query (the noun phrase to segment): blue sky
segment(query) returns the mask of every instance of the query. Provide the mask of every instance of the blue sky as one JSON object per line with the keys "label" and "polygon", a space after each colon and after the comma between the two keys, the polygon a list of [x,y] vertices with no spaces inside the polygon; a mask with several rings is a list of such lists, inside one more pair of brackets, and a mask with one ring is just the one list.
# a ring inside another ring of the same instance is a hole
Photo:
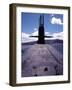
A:
{"label": "blue sky", "polygon": [[[44,24],[45,32],[54,33],[58,33],[63,31],[63,15],[61,14],[44,14]],[[36,29],[38,29],[39,25],[39,20],[40,14],[38,13],[39,14],[35,13],[26,13],[22,12],[21,15],[21,26],[22,24],[21,28],[22,32],[29,34],[33,33],[35,30]]]}

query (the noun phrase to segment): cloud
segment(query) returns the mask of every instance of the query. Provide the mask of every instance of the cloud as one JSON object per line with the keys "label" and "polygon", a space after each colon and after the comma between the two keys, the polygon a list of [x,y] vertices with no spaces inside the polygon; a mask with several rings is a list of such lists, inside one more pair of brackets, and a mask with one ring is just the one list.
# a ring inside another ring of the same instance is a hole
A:
{"label": "cloud", "polygon": [[[22,43],[23,43],[29,42],[36,41],[39,39],[35,37],[28,37],[31,36],[38,36],[38,29],[34,30],[35,31],[31,34],[29,34],[22,32],[21,38],[22,37],[21,39]],[[49,32],[45,32],[45,35],[48,36],[49,34]]]}
{"label": "cloud", "polygon": [[[34,37],[28,37],[31,36],[38,36],[38,31],[35,31],[31,34],[29,34],[22,32],[22,38],[21,39],[22,43],[30,42],[35,41],[37,41],[39,39]],[[45,32],[45,36],[54,36],[51,38],[44,38],[47,40],[58,39],[63,40],[63,32],[55,33],[52,34],[48,32]]]}
{"label": "cloud", "polygon": [[53,16],[51,20],[51,23],[54,24],[62,25],[63,24],[61,19],[59,18],[57,18]]}
{"label": "cloud", "polygon": [[34,27],[34,31],[37,31],[39,29],[35,28]]}
{"label": "cloud", "polygon": [[22,32],[21,37],[21,42],[24,43],[28,42],[37,41],[39,39],[32,37],[28,37],[32,35]]}
{"label": "cloud", "polygon": [[[38,33],[38,29],[37,29],[30,35],[35,36],[39,36]],[[45,36],[46,36],[51,34],[49,32],[45,32]]]}
{"label": "cloud", "polygon": [[30,35],[34,36],[38,36],[38,30],[36,31],[35,31]]}
{"label": "cloud", "polygon": [[45,32],[45,36],[51,35],[50,34],[49,32]]}
{"label": "cloud", "polygon": [[53,33],[53,37],[56,39],[62,39],[63,41],[63,32],[58,32],[60,33]]}
{"label": "cloud", "polygon": [[28,38],[30,35],[22,32],[21,36],[22,34],[22,38]]}

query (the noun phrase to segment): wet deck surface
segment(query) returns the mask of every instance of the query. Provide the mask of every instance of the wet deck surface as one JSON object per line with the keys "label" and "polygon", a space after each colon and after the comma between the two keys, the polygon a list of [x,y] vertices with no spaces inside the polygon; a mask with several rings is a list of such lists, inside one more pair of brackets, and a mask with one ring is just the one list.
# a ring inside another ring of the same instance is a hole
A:
{"label": "wet deck surface", "polygon": [[47,76],[50,75],[48,76],[53,75],[62,75],[63,73],[63,56],[61,52],[60,52],[52,46],[48,44],[37,44],[33,45],[29,45],[23,48],[24,50],[22,53],[22,71],[21,76],[24,77],[39,76]]}

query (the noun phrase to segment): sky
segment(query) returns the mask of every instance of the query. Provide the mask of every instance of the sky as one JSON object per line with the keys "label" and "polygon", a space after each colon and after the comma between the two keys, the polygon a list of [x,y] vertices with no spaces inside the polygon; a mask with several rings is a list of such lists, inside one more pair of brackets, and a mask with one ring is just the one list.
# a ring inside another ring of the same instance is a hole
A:
{"label": "sky", "polygon": [[[39,21],[40,13],[26,13],[22,12],[21,17],[21,26],[22,24],[21,28],[22,32],[29,34],[33,33],[34,31],[38,30],[39,26]],[[61,14],[44,14],[44,24],[45,32],[54,33],[62,32],[63,30],[63,15]]]}
{"label": "sky", "polygon": [[[22,38],[22,42],[24,42],[37,41],[38,39],[39,38],[31,37],[29,36],[38,36],[38,32],[39,24],[40,13],[26,13],[22,12],[21,15],[21,24]],[[45,36],[49,36],[49,35],[54,37],[52,38],[44,38],[49,40],[54,39],[62,39],[63,41],[63,15],[61,14],[44,14],[44,24]]]}

